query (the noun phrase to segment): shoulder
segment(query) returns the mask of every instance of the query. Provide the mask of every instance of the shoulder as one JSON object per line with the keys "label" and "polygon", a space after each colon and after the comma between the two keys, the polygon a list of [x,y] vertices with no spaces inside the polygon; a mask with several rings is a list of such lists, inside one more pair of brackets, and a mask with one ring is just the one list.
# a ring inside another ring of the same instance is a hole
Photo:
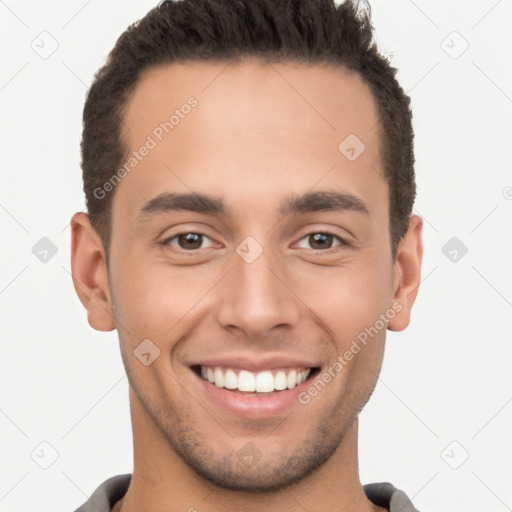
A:
{"label": "shoulder", "polygon": [[98,486],[88,500],[74,512],[111,512],[114,504],[122,498],[127,492],[131,479],[132,474],[123,474],[110,477]]}
{"label": "shoulder", "polygon": [[419,512],[414,506],[409,498],[404,492],[388,482],[378,482],[364,485],[363,488],[368,499],[378,506],[387,508],[391,512]]}

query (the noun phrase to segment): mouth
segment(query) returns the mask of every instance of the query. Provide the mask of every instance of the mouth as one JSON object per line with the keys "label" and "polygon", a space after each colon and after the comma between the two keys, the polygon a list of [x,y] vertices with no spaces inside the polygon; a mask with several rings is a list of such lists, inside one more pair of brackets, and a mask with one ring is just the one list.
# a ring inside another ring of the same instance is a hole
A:
{"label": "mouth", "polygon": [[190,367],[198,377],[216,387],[230,392],[248,397],[261,397],[279,394],[296,388],[307,381],[312,380],[320,371],[320,367],[309,367],[301,366],[263,369],[259,371],[251,371],[243,368],[217,365],[194,365]]}
{"label": "mouth", "polygon": [[189,361],[188,365],[193,377],[191,384],[203,398],[207,409],[216,409],[216,414],[226,418],[230,416],[251,421],[276,418],[288,414],[295,407],[301,407],[300,414],[305,414],[305,409],[299,401],[299,395],[311,385],[311,381],[320,373],[321,367],[319,363],[275,353],[266,355],[245,353],[232,354],[201,360]]}

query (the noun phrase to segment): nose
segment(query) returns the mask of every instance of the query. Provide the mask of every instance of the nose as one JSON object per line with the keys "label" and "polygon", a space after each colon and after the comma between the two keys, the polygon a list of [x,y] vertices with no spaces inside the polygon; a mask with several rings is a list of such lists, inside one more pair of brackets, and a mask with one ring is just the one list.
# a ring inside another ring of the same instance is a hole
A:
{"label": "nose", "polygon": [[273,250],[265,248],[254,261],[246,260],[235,251],[233,255],[233,267],[222,289],[217,310],[217,320],[224,329],[243,331],[244,336],[253,340],[266,338],[273,329],[280,327],[290,329],[297,325],[301,317],[302,302],[296,295],[288,282],[286,270],[283,263],[271,254]]}

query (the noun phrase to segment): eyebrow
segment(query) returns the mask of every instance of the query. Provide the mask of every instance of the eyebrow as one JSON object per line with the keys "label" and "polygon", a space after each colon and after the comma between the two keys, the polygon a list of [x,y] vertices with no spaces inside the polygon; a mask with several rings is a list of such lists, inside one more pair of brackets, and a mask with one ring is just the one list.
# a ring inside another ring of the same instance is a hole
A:
{"label": "eyebrow", "polygon": [[305,213],[317,211],[351,211],[362,214],[369,217],[371,216],[369,208],[362,199],[352,194],[329,191],[321,191],[303,194],[302,196],[291,195],[288,199],[280,208],[280,214],[285,215],[292,213]]}
{"label": "eyebrow", "polygon": [[[137,223],[145,223],[157,215],[173,211],[187,211],[205,214],[227,216],[228,212],[222,199],[198,193],[163,193],[148,201],[140,210],[137,219]],[[350,211],[362,214],[369,217],[371,216],[368,206],[358,197],[352,194],[329,191],[320,191],[307,193],[301,196],[291,195],[280,205],[279,212],[285,216],[291,213],[300,214],[322,211]]]}

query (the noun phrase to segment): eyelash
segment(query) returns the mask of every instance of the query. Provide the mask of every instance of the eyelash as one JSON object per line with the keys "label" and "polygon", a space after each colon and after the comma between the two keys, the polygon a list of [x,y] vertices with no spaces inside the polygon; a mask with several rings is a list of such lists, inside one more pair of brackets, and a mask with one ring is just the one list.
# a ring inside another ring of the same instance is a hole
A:
{"label": "eyelash", "polygon": [[[312,235],[319,234],[331,236],[335,239],[337,239],[340,243],[328,249],[310,249],[313,251],[324,254],[329,254],[337,250],[336,247],[350,247],[351,245],[348,241],[343,238],[328,231],[316,231],[305,234],[299,241],[299,242],[307,238]],[[181,235],[193,234],[202,236],[211,240],[209,236],[199,232],[191,231],[184,231],[167,238],[160,243],[164,246],[169,246],[171,241],[175,239]],[[202,249],[185,250],[185,249],[178,248],[178,250],[187,253],[193,254]]]}

